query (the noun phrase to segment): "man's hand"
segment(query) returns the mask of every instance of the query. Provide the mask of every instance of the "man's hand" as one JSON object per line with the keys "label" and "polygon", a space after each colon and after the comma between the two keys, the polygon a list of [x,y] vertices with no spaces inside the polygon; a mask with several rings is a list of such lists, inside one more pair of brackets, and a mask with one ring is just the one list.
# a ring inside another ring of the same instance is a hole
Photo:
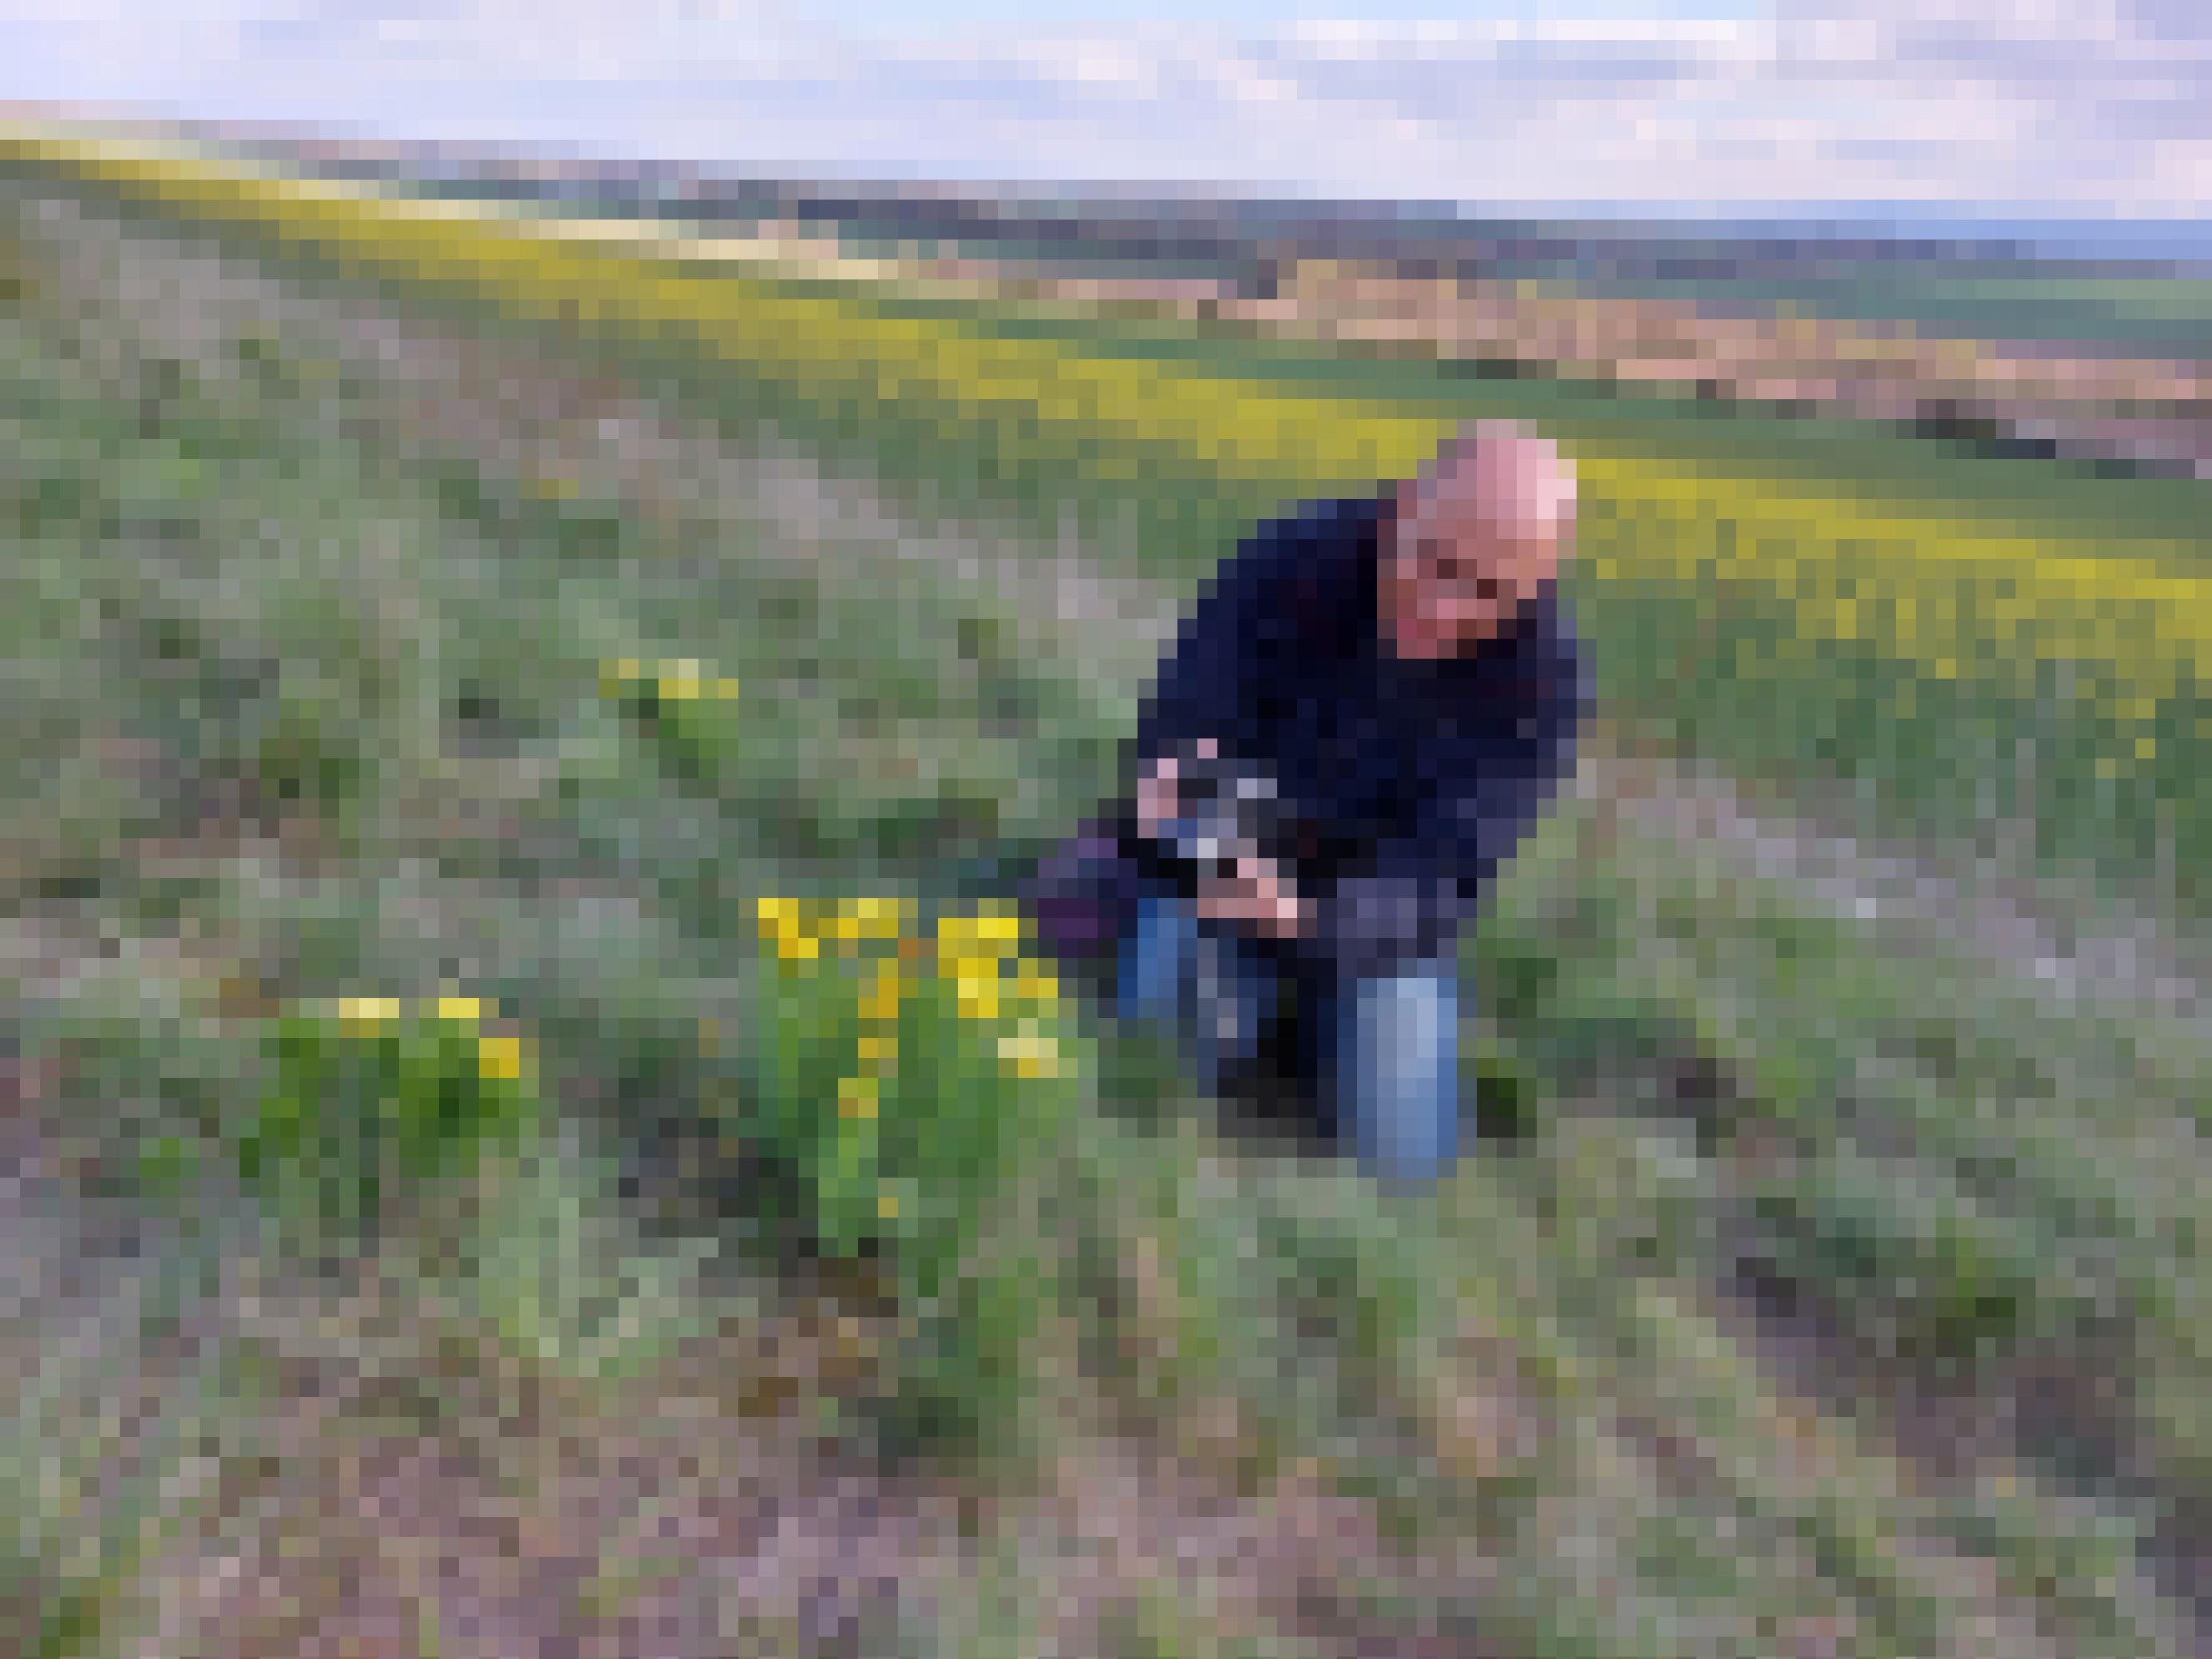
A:
{"label": "man's hand", "polygon": [[[1138,781],[1135,794],[1135,806],[1139,832],[1148,836],[1158,836],[1163,828],[1180,814],[1180,800],[1178,792],[1179,761],[1173,755],[1159,757],[1148,775]],[[1215,758],[1218,750],[1215,740],[1208,738],[1200,739],[1194,745],[1198,759],[1209,760]]]}
{"label": "man's hand", "polygon": [[1245,923],[1279,938],[1298,934],[1306,923],[1305,907],[1296,894],[1286,873],[1269,860],[1249,859],[1240,861],[1237,876],[1213,879],[1201,890],[1197,903],[1198,914],[1204,919]]}
{"label": "man's hand", "polygon": [[[1269,860],[1249,859],[1241,862],[1237,875],[1212,879],[1201,887],[1195,907],[1203,919],[1243,923],[1281,938],[1297,933],[1306,923],[1305,908],[1294,892],[1287,873]],[[1181,812],[1178,757],[1161,757],[1136,786],[1135,808],[1139,832],[1157,836]],[[1205,737],[1193,745],[1195,759],[1210,762],[1218,757],[1217,740]]]}

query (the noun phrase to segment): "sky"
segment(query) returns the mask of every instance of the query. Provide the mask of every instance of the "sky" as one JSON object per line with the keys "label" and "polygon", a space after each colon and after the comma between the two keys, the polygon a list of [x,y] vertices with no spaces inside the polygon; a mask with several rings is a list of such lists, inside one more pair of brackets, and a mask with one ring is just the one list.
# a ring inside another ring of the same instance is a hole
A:
{"label": "sky", "polygon": [[1435,8],[1267,4],[1265,0],[1151,0],[1109,9],[1082,0],[922,0],[917,4],[754,0],[0,0],[0,98],[80,103],[163,117],[286,123],[342,132],[593,156],[699,160],[746,172],[879,179],[933,177],[1012,185],[1177,184],[1239,193],[1412,201],[1504,211],[1620,210],[1687,214],[1811,213],[1864,203],[2081,219],[2192,217],[2212,198],[2212,0],[1490,0]]}

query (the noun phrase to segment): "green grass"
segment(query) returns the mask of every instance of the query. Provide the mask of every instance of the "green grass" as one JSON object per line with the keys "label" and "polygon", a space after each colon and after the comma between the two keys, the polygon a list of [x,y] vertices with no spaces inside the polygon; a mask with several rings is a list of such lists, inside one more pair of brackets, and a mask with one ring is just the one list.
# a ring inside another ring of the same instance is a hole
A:
{"label": "green grass", "polygon": [[[1227,1474],[1244,1485],[1315,1455],[1412,1545],[1470,1544],[1486,1568],[1462,1607],[1369,1606],[1369,1620],[1468,1619],[1514,1655],[1766,1652],[1776,1621],[1835,1614],[1859,1653],[1968,1653],[1979,1616],[2026,1620],[2021,1653],[2159,1652],[2175,1615],[2132,1562],[2153,1504],[2112,1468],[2047,1462],[1907,1494],[1879,1439],[1881,1398],[1795,1401],[1756,1364],[1717,1293],[1748,1247],[1820,1305],[1842,1345],[1982,1389],[2039,1362],[2136,1379],[2099,1428],[2188,1499],[2212,1484],[2196,1192],[2204,1041],[2155,1013],[2057,1013],[2027,982],[1817,916],[1800,896],[1565,811],[1531,843],[1468,955],[1485,1032],[1531,1079],[1535,1119],[1517,1151],[1472,1163],[1431,1200],[1385,1206],[1355,1175],[1227,1146],[1144,1040],[1104,1029],[1087,1110],[1014,1172],[1036,1190],[995,1224],[1006,1261],[1051,1260],[1063,1288],[1006,1314],[1076,1318],[1090,1389],[1135,1431],[1177,1445],[1209,1397],[1230,1395],[1245,1413]],[[488,470],[400,468],[346,434],[344,383],[312,372],[313,346],[257,348],[264,380],[229,388],[43,320],[0,328],[0,402],[15,461],[0,626],[24,726],[3,832],[11,915],[79,943],[88,967],[74,983],[21,987],[15,1035],[25,1054],[62,1056],[72,1134],[96,1152],[210,1133],[272,1058],[244,1003],[430,990],[448,976],[527,1021],[563,1128],[489,1189],[487,1263],[461,1316],[524,1364],[586,1389],[635,1374],[726,1309],[695,1267],[748,1218],[700,1201],[689,1246],[646,1249],[619,1224],[619,1159],[654,1141],[711,1146],[750,1087],[744,1054],[700,1042],[700,1019],[739,1033],[759,1003],[750,902],[762,893],[945,895],[968,860],[1054,833],[1096,799],[1133,689],[1085,659],[1035,656],[1032,622],[947,573],[896,572],[860,548],[799,571],[732,536],[658,532],[621,501],[544,502]],[[80,1624],[48,1641],[57,1656],[123,1639],[148,1498],[124,1489],[84,1557],[63,1510],[34,1507],[20,1575]],[[738,725],[672,749],[599,691],[604,662],[691,657],[740,682]],[[100,1463],[87,1414],[135,1363],[127,1343],[104,1359],[45,1366],[8,1455],[52,1444]],[[1528,1431],[1489,1462],[1440,1450],[1452,1401],[1510,1402]],[[1121,1624],[1129,1651],[1217,1651],[1204,1619],[1140,1605]],[[1022,1652],[1053,1582],[1009,1540],[1013,1597],[996,1638]],[[986,1650],[984,1588],[943,1613],[946,1651]],[[215,1455],[234,1472],[261,1455],[247,1423],[231,1422]],[[260,1395],[218,1370],[216,1415],[251,1419]],[[1779,1425],[1786,1407],[1825,1423],[1825,1463]],[[1723,1080],[1717,1107],[1680,1094],[1691,1061]],[[110,1156],[117,1195],[146,1172]],[[210,1362],[252,1369],[242,1340]]]}

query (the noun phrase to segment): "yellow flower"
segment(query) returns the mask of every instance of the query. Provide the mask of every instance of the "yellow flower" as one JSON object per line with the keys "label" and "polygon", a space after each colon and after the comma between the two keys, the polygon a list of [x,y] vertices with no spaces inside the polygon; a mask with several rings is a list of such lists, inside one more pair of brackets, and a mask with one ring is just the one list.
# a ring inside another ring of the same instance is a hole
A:
{"label": "yellow flower", "polygon": [[861,999],[858,1010],[861,1018],[877,1021],[890,1021],[896,1018],[904,986],[903,977],[896,962],[885,962],[879,964],[873,989]]}
{"label": "yellow flower", "polygon": [[773,896],[757,901],[756,913],[759,928],[763,939],[775,944],[781,961],[815,961],[819,955],[817,941],[804,931],[801,906],[796,899]]}
{"label": "yellow flower", "polygon": [[1060,1058],[1058,1046],[1048,1036],[1011,1035],[1000,1037],[997,1046],[998,1057],[1019,1077],[1029,1079],[1058,1076]]}
{"label": "yellow flower", "polygon": [[839,1111],[842,1117],[870,1120],[876,1116],[878,1104],[878,1086],[875,1079],[869,1077],[856,1077],[842,1079],[839,1087]]}
{"label": "yellow flower", "polygon": [[1060,994],[1057,978],[1048,971],[1024,961],[1018,970],[1014,989],[1016,997],[1036,1003],[1048,1005],[1056,1001]]}
{"label": "yellow flower", "polygon": [[896,1038],[877,1036],[865,1036],[858,1040],[858,1056],[865,1063],[875,1065],[887,1064],[895,1059],[896,1051]]}
{"label": "yellow flower", "polygon": [[695,660],[683,659],[666,665],[659,681],[659,694],[663,698],[672,701],[691,701],[700,697],[702,688],[698,665]]}
{"label": "yellow flower", "polygon": [[980,979],[963,978],[956,982],[956,1003],[957,1011],[963,1017],[987,1021],[997,1018],[1000,1007],[1000,999],[995,987]]}
{"label": "yellow flower", "polygon": [[899,1213],[899,1201],[896,1194],[886,1192],[879,1195],[878,1206],[879,1218],[889,1220],[896,1218]]}
{"label": "yellow flower", "polygon": [[956,957],[1000,957],[1019,945],[1024,936],[1024,924],[1018,912],[993,906],[969,916],[945,915],[938,922],[937,942],[941,953]]}
{"label": "yellow flower", "polygon": [[446,996],[439,999],[436,1006],[437,1016],[441,1019],[465,1024],[475,1024],[482,1018],[483,1006],[478,999],[454,996]]}
{"label": "yellow flower", "polygon": [[854,899],[843,912],[860,937],[886,940],[896,939],[900,933],[905,907],[897,899],[879,896],[864,896]]}
{"label": "yellow flower", "polygon": [[341,1023],[356,1034],[370,1033],[400,1017],[401,1005],[393,999],[354,998],[340,1000],[335,1006],[336,1015]]}
{"label": "yellow flower", "polygon": [[514,1081],[520,1078],[523,1064],[523,1048],[520,1040],[513,1037],[487,1037],[480,1039],[478,1045],[479,1070],[485,1078]]}

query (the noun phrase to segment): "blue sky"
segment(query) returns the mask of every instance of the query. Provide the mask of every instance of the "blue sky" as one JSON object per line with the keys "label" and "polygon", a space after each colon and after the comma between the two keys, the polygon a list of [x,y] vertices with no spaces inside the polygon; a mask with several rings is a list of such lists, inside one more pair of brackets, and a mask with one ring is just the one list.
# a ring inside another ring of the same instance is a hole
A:
{"label": "blue sky", "polygon": [[1680,213],[1812,210],[1855,203],[1972,204],[1994,214],[2169,217],[2203,213],[2212,179],[2212,0],[1487,0],[1440,9],[1264,4],[1263,0],[1146,0],[1109,9],[1070,0],[984,0],[800,6],[795,0],[0,0],[0,96],[606,156],[690,157],[755,171],[1089,185],[1109,181],[1471,204],[1510,210],[1606,205]]}

